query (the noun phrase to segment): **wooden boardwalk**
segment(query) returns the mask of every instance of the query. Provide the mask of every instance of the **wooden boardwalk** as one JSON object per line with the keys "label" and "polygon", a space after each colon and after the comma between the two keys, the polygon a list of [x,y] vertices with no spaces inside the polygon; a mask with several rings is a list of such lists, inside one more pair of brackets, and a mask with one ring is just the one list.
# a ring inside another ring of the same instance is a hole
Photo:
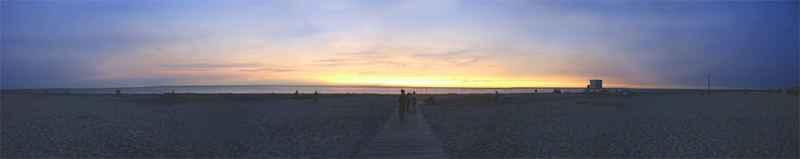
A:
{"label": "wooden boardwalk", "polygon": [[430,131],[428,125],[422,117],[421,112],[412,113],[408,113],[404,122],[400,122],[397,116],[397,111],[395,111],[391,118],[386,122],[376,135],[374,139],[369,143],[361,155],[361,157],[370,158],[381,158],[385,157],[390,158],[442,158],[446,156],[437,137]]}

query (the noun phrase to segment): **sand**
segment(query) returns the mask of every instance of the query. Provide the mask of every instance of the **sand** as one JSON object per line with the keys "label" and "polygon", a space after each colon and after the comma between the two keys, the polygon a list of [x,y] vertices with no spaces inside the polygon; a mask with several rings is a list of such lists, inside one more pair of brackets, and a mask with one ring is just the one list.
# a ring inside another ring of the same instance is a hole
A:
{"label": "sand", "polygon": [[[323,95],[318,102],[308,99],[295,99],[288,95],[193,94],[163,95],[1,94],[0,99],[0,158],[53,157],[357,157],[396,108],[396,95]],[[697,94],[646,94],[635,96],[565,94],[528,94],[502,95],[498,101],[491,95],[435,95],[438,105],[421,105],[421,110],[431,129],[442,143],[448,157],[745,157],[767,157],[798,158],[799,140],[798,97],[781,94],[750,94],[727,92],[714,94],[710,97],[701,97]],[[428,96],[420,95],[420,100]]]}
{"label": "sand", "polygon": [[440,138],[449,157],[748,157],[782,157],[797,158],[799,149],[798,112],[798,97],[781,94],[715,93],[710,97],[701,97],[696,93],[671,95],[608,96],[564,95],[521,95],[501,96],[500,101],[494,101],[492,95],[468,96],[440,96],[443,104],[422,106],[424,116],[430,124],[434,133]]}
{"label": "sand", "polygon": [[1,113],[2,158],[19,157],[355,157],[364,148],[393,110],[394,96],[362,95],[357,96],[335,95],[322,96],[318,102],[308,99],[294,99],[287,95],[84,95],[58,95],[2,94]]}

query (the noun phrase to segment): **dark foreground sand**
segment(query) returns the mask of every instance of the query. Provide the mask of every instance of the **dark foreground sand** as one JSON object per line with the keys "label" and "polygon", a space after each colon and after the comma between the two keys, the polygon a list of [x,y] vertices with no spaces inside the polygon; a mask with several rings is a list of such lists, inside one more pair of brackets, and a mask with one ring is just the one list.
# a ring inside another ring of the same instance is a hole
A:
{"label": "dark foreground sand", "polygon": [[[310,99],[294,99],[289,95],[234,95],[228,94],[186,95],[70,95],[2,94],[0,104],[0,158],[21,157],[354,157],[358,155],[396,108],[396,95],[323,95],[317,103]],[[779,94],[714,93],[710,98],[692,94],[617,96],[568,94],[504,95],[498,100],[494,100],[492,95],[436,95],[439,105],[422,105],[423,115],[442,142],[449,157],[766,157],[798,158],[799,140],[798,96]]]}
{"label": "dark foreground sand", "polygon": [[423,106],[423,114],[431,126],[433,131],[444,143],[450,157],[748,157],[766,157],[797,158],[800,141],[798,97],[781,94],[772,94],[714,93],[712,97],[701,97],[697,94],[671,95],[611,96],[559,95],[540,95],[536,97],[529,95],[504,96],[498,101],[494,101],[492,95],[456,96],[441,96],[442,105]]}
{"label": "dark foreground sand", "polygon": [[17,157],[351,157],[356,156],[390,115],[394,96],[362,95],[358,96],[332,95],[322,97],[316,104],[310,99],[293,99],[287,95],[83,95],[48,95],[2,94],[1,142],[2,158]]}

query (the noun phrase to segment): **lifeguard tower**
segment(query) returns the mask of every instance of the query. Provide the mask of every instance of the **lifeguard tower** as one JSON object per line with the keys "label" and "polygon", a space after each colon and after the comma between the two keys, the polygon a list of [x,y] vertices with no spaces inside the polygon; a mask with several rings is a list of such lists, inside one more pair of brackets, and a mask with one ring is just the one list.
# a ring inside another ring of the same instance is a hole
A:
{"label": "lifeguard tower", "polygon": [[602,89],[602,80],[600,79],[591,79],[590,82],[589,87],[588,85],[589,89]]}

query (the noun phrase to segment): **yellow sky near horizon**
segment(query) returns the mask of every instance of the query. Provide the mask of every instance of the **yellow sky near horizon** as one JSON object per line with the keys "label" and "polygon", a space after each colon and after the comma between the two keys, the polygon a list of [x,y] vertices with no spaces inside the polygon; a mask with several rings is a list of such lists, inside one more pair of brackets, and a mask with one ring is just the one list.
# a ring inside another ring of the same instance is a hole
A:
{"label": "yellow sky near horizon", "polygon": [[[437,38],[433,36],[427,41],[420,41],[413,37],[399,38],[386,42],[369,42],[365,37],[349,35],[330,35],[310,39],[324,39],[319,42],[310,42],[278,46],[256,40],[246,41],[226,41],[222,39],[165,45],[155,48],[150,47],[134,49],[128,53],[106,59],[99,65],[100,75],[84,78],[88,80],[107,80],[149,78],[177,79],[175,83],[162,82],[166,85],[209,85],[242,84],[265,85],[370,85],[426,87],[570,87],[581,88],[587,86],[589,78],[595,78],[594,74],[574,74],[585,70],[582,66],[603,64],[592,69],[609,69],[606,67],[621,67],[615,71],[639,72],[624,64],[608,63],[603,62],[624,58],[607,54],[605,49],[595,47],[587,48],[583,56],[594,59],[593,63],[581,63],[577,65],[562,62],[570,60],[572,51],[555,48],[546,45],[536,46],[536,52],[546,52],[552,54],[526,54],[527,50],[505,45],[493,46],[479,46],[484,41],[466,40],[455,40],[449,37]],[[629,85],[610,77],[604,84],[607,87],[636,87],[663,88],[664,86]],[[212,43],[216,41],[223,41],[215,44],[229,47],[217,47],[213,45],[198,49],[196,43]],[[348,39],[340,43],[333,39]],[[437,45],[427,45],[433,42]]]}
{"label": "yellow sky near horizon", "polygon": [[768,88],[793,87],[798,84],[797,60],[797,27],[797,2],[740,4],[725,2],[704,3],[682,2],[629,3],[605,2],[569,3],[525,1],[482,2],[471,1],[406,1],[305,3],[288,1],[192,2],[133,1],[129,2],[23,2],[3,3],[2,88],[60,88],[125,87],[171,85],[372,85],[438,87],[585,87],[589,79],[600,78],[606,87],[649,88],[705,88],[707,83],[707,74],[712,73],[713,88]]}

